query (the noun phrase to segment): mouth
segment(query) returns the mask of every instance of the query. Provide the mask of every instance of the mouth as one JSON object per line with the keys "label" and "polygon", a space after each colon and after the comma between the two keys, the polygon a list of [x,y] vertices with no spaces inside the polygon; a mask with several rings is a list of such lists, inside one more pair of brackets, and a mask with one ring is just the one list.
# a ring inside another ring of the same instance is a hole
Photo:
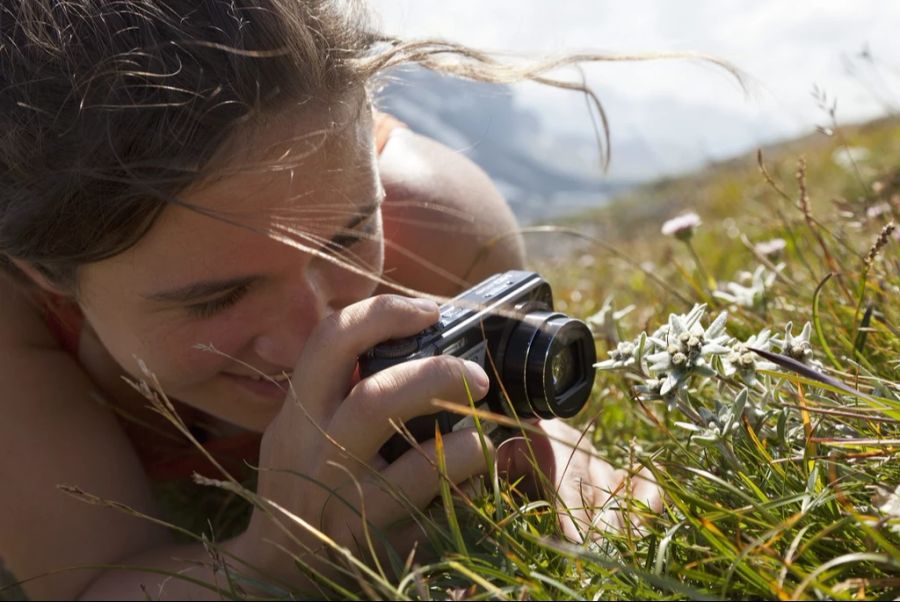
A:
{"label": "mouth", "polygon": [[224,372],[220,374],[234,383],[259,396],[280,401],[284,400],[289,389],[290,383],[290,374],[285,371],[281,373],[273,375],[262,375],[257,373],[251,374],[236,374]]}
{"label": "mouth", "polygon": [[288,371],[284,371],[278,374],[268,375],[255,373],[253,374],[241,374],[241,375],[229,373],[225,373],[226,375],[241,378],[246,378],[258,382],[269,382],[274,381],[280,383],[284,383],[290,380],[291,375],[286,372]]}

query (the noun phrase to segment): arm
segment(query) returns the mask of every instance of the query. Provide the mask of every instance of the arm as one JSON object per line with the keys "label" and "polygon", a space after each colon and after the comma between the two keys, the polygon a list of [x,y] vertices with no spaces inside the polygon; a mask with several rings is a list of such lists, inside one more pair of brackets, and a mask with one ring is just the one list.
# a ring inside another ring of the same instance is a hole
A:
{"label": "arm", "polygon": [[440,295],[453,295],[492,274],[510,269],[521,269],[525,262],[524,248],[514,215],[486,174],[463,154],[409,130],[396,129],[382,153],[379,165],[386,196],[383,211],[385,234],[385,276],[412,288]]}
{"label": "arm", "polygon": [[[0,397],[0,440],[3,452],[0,456],[0,478],[4,486],[0,498],[0,553],[18,579],[35,576],[55,568],[114,561],[167,541],[166,531],[152,523],[77,501],[57,489],[57,484],[73,484],[86,491],[152,513],[153,505],[141,466],[112,414],[90,399],[92,383],[69,356],[54,347],[54,341],[32,306],[16,293],[13,285],[0,275],[0,286],[5,294],[0,309],[0,382],[4,384]],[[31,598],[73,598],[100,574],[95,568],[65,572],[30,582],[23,587]]]}

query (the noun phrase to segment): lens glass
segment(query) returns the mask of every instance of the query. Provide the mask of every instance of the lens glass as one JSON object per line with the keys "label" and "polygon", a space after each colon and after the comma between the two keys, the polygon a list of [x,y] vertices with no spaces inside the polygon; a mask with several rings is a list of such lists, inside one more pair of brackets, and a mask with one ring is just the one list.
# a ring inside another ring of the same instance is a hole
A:
{"label": "lens glass", "polygon": [[594,378],[596,357],[592,331],[582,322],[563,314],[546,311],[537,311],[527,314],[511,333],[503,360],[502,372],[511,403],[515,404],[518,416],[537,416],[543,418],[572,417],[582,409],[590,394]]}
{"label": "lens glass", "polygon": [[576,343],[574,343],[562,348],[551,360],[551,370],[553,383],[554,393],[559,395],[566,391],[573,383],[577,374],[575,358],[575,348]]}

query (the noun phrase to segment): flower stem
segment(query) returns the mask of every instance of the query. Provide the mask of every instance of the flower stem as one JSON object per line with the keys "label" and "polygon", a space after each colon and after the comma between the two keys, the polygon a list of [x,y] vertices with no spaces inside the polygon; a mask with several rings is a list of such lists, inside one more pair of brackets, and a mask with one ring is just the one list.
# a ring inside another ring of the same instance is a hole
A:
{"label": "flower stem", "polygon": [[717,284],[715,280],[711,277],[705,269],[701,260],[689,238],[684,241],[690,252],[693,258],[703,284],[703,287],[711,300],[712,298],[712,290],[716,288]]}

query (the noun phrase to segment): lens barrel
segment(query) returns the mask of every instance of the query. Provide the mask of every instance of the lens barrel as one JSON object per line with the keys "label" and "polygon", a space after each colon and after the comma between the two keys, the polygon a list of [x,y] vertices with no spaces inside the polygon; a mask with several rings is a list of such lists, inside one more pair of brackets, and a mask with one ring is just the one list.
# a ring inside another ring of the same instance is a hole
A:
{"label": "lens barrel", "polygon": [[509,337],[502,368],[503,381],[518,417],[567,418],[578,413],[589,397],[594,380],[596,356],[593,335],[584,322],[553,311],[534,311],[526,314]]}

